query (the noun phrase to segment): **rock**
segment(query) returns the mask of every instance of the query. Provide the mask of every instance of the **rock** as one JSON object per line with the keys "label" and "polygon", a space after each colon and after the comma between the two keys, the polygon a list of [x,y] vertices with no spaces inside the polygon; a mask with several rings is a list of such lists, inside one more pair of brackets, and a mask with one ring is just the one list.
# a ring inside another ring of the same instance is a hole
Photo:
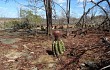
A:
{"label": "rock", "polygon": [[47,65],[49,66],[47,67],[52,68],[54,65],[54,63],[51,63]]}
{"label": "rock", "polygon": [[81,65],[81,70],[98,70],[98,68],[97,64],[91,61],[88,61],[82,64]]}
{"label": "rock", "polygon": [[16,58],[21,57],[22,52],[18,52],[14,50],[12,50],[8,52],[5,56],[9,59],[15,60]]}
{"label": "rock", "polygon": [[30,54],[34,54],[34,52],[30,52]]}
{"label": "rock", "polygon": [[32,70],[38,70],[38,68],[37,67],[33,67]]}
{"label": "rock", "polygon": [[14,62],[16,60],[9,60],[6,62]]}

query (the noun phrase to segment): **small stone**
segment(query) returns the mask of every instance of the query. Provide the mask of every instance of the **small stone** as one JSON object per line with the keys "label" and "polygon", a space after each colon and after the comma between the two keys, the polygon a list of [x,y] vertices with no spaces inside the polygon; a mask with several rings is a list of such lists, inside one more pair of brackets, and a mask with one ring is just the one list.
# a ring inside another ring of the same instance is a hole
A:
{"label": "small stone", "polygon": [[38,70],[37,67],[33,67],[32,70]]}
{"label": "small stone", "polygon": [[30,52],[30,54],[34,54],[34,52]]}
{"label": "small stone", "polygon": [[20,58],[22,53],[20,52],[18,52],[14,50],[11,50],[5,55],[8,59],[13,60],[17,59],[19,56]]}
{"label": "small stone", "polygon": [[55,64],[52,63],[48,64],[48,67],[52,68],[54,65]]}
{"label": "small stone", "polygon": [[14,62],[16,60],[9,60],[6,62]]}

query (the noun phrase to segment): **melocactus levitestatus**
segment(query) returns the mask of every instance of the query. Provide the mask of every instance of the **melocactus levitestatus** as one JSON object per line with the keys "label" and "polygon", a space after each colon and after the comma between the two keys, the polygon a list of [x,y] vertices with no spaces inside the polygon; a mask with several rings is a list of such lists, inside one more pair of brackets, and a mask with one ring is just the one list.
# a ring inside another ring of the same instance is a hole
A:
{"label": "melocactus levitestatus", "polygon": [[52,44],[52,49],[54,56],[58,56],[63,53],[64,53],[65,49],[64,42],[60,39],[61,33],[60,31],[54,31],[53,33],[54,37],[54,40]]}

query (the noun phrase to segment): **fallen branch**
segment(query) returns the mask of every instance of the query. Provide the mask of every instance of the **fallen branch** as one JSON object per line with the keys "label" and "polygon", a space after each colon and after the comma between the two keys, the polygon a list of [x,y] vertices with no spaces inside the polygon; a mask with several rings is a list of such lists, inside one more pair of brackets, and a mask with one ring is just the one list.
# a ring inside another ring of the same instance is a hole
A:
{"label": "fallen branch", "polygon": [[110,65],[106,66],[100,69],[100,70],[104,70],[108,68],[110,68]]}

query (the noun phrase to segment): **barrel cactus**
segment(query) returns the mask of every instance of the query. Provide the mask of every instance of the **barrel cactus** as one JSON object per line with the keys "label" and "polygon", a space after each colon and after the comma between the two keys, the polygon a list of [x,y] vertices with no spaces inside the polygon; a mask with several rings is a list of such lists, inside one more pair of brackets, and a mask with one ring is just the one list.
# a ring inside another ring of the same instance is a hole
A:
{"label": "barrel cactus", "polygon": [[52,49],[54,56],[58,56],[63,53],[64,53],[65,49],[64,42],[60,39],[61,33],[60,31],[54,31],[53,33],[54,37],[54,40],[52,44]]}

